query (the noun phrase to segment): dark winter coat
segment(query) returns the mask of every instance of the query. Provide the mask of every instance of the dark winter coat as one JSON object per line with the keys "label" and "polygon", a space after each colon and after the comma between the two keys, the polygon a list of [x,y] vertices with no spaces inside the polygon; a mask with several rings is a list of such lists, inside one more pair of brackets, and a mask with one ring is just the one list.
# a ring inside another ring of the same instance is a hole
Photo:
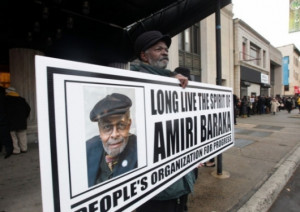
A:
{"label": "dark winter coat", "polygon": [[2,87],[0,87],[0,127],[2,126],[6,126],[7,124],[7,120],[5,108],[5,89]]}
{"label": "dark winter coat", "polygon": [[[182,196],[190,193],[193,192],[193,189],[196,178],[195,173],[194,171],[191,171],[164,190],[158,194],[152,199],[157,200],[163,201],[161,200],[167,200],[176,199]],[[170,70],[158,68],[142,63],[139,65],[131,65],[131,70],[136,71],[147,73],[164,76],[168,76],[171,77],[178,73],[174,72],[171,72]]]}
{"label": "dark winter coat", "polygon": [[[105,152],[99,135],[97,135],[90,139],[86,142],[87,156],[88,179],[88,183],[89,187],[90,187],[96,184],[97,177],[102,159]],[[119,157],[119,161],[115,167],[114,168],[112,174],[111,172],[111,176],[107,176],[107,178],[112,178],[118,176],[127,172],[137,167],[137,140],[136,135],[131,134],[129,137],[128,143],[126,147],[122,153]]]}
{"label": "dark winter coat", "polygon": [[5,101],[7,117],[8,119],[10,131],[20,130],[24,130],[27,129],[27,119],[30,113],[31,108],[28,104],[25,99],[19,96],[6,96]]}

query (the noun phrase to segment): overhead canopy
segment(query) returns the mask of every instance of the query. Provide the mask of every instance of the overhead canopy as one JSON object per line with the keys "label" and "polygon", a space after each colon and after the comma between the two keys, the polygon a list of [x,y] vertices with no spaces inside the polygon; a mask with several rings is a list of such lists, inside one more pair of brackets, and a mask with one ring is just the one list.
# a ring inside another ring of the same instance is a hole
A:
{"label": "overhead canopy", "polygon": [[[38,49],[49,56],[86,62],[105,65],[114,62],[127,62],[133,60],[135,57],[132,46],[134,41],[138,35],[147,30],[158,30],[165,34],[173,36],[208,16],[216,11],[218,0],[9,0],[3,1],[0,2],[1,8],[1,32],[0,43],[1,47],[0,60],[2,64],[8,61],[8,49],[17,47]],[[220,0],[221,4],[221,8],[231,3],[231,0]]]}

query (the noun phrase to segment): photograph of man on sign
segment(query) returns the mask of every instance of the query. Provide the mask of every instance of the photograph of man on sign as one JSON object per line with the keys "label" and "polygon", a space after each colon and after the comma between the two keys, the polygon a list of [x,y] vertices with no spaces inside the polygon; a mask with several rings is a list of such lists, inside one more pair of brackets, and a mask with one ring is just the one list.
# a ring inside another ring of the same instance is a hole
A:
{"label": "photograph of man on sign", "polygon": [[113,93],[101,99],[94,106],[90,113],[90,121],[98,123],[99,134],[90,139],[86,142],[87,156],[88,182],[89,187],[105,181],[125,173],[137,167],[137,146],[136,135],[130,133],[131,122],[132,122],[130,115],[130,110],[132,103],[131,99],[125,95],[118,93]]}

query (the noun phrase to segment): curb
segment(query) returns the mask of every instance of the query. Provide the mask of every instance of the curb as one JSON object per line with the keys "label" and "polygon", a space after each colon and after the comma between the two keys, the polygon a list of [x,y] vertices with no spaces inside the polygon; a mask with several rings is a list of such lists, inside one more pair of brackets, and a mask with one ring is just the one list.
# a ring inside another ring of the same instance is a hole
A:
{"label": "curb", "polygon": [[256,212],[258,211],[263,212],[267,212],[274,202],[281,191],[289,180],[299,164],[300,160],[300,144],[295,148],[291,151],[291,155],[283,162],[280,164],[275,172],[258,190],[237,212]]}

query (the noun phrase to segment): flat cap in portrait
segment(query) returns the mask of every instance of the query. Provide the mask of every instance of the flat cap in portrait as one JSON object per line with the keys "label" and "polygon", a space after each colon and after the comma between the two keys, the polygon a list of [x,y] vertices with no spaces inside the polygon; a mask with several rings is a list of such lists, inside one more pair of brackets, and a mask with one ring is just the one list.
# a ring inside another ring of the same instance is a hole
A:
{"label": "flat cap in portrait", "polygon": [[91,111],[90,114],[90,120],[93,121],[98,121],[102,118],[113,115],[121,115],[126,113],[132,105],[132,103],[131,99],[126,96],[122,94],[117,93],[113,93],[113,94],[107,96],[99,101],[98,102]]}
{"label": "flat cap in portrait", "polygon": [[168,35],[163,35],[161,32],[157,31],[147,31],[138,36],[138,37],[135,42],[134,47],[135,53],[139,58],[141,52],[145,51],[160,41],[164,41],[168,48],[171,44],[171,37]]}

